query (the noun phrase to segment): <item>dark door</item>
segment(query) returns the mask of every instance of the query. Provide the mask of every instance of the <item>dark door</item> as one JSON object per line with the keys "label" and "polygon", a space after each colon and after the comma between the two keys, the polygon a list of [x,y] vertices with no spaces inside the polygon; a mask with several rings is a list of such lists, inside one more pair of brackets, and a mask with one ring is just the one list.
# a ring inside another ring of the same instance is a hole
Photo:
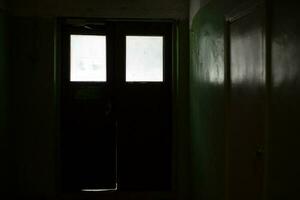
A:
{"label": "dark door", "polygon": [[[171,189],[171,147],[172,143],[171,134],[171,110],[172,106],[171,95],[171,31],[172,29],[171,24],[165,23],[160,24],[154,23],[123,23],[118,25],[117,29],[120,57],[118,60],[122,76],[118,78],[119,83],[117,104],[118,108],[118,175],[119,185],[121,190],[164,190]],[[146,71],[146,66],[158,66],[154,71],[150,72],[139,71],[138,66],[135,70],[132,66],[144,64]],[[151,50],[154,51],[152,55],[148,55]],[[144,76],[143,73],[149,73],[149,76]],[[149,50],[145,49],[148,43]]]}
{"label": "dark door", "polygon": [[62,37],[63,50],[62,55],[61,92],[61,136],[62,187],[65,192],[111,190],[119,189],[126,190],[163,190],[171,188],[171,148],[172,144],[171,137],[171,67],[171,37],[172,25],[168,23],[156,22],[115,22],[107,21],[99,23],[87,21],[66,20],[63,24]]}
{"label": "dark door", "polygon": [[227,145],[227,198],[231,200],[243,199],[248,200],[257,200],[262,198],[263,182],[263,170],[264,166],[263,157],[264,139],[265,135],[266,81],[264,25],[262,5],[259,4],[249,7],[228,19],[229,59],[229,71],[228,75],[229,85],[229,116],[228,114],[229,125]]}
{"label": "dark door", "polygon": [[114,97],[113,94],[113,68],[107,66],[113,66],[110,54],[112,50],[111,45],[111,35],[108,25],[95,28],[76,26],[72,24],[65,24],[63,27],[63,33],[62,42],[63,46],[61,89],[61,136],[62,134],[61,147],[62,175],[63,179],[63,190],[68,191],[79,191],[85,189],[112,189],[116,187],[116,132],[114,111],[112,105]]}

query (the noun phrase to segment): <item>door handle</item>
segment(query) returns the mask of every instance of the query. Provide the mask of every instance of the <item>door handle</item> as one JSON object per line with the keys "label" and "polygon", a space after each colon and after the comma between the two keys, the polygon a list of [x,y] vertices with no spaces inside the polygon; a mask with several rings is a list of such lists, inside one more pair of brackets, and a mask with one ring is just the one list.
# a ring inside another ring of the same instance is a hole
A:
{"label": "door handle", "polygon": [[264,155],[265,150],[264,145],[257,145],[255,153],[257,158],[262,158]]}
{"label": "door handle", "polygon": [[106,116],[110,115],[112,110],[112,106],[111,102],[108,102],[106,105],[105,110],[105,114]]}

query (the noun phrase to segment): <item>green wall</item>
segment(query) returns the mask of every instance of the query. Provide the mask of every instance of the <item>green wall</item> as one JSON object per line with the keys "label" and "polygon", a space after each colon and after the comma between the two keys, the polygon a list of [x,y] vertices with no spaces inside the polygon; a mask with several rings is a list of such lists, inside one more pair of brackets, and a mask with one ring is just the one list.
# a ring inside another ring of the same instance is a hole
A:
{"label": "green wall", "polygon": [[[212,0],[201,8],[195,16],[191,19],[190,38],[190,110],[192,161],[192,179],[193,199],[224,199],[224,186],[225,171],[224,167],[225,157],[224,152],[225,126],[224,97],[225,93],[224,86],[224,15],[239,5],[242,1],[234,0],[225,1],[219,0]],[[280,199],[300,199],[300,161],[299,157],[300,151],[299,145],[300,137],[299,117],[300,113],[300,59],[299,55],[300,49],[300,16],[297,2],[291,1],[284,2],[277,0],[267,2],[267,27],[270,29],[266,39],[270,42],[267,48],[270,64],[267,70],[269,77],[267,84],[268,89],[268,116],[266,122],[268,126],[266,139],[265,162],[265,199],[275,200]]]}
{"label": "green wall", "polygon": [[270,25],[271,31],[271,62],[272,66],[271,71],[271,94],[270,131],[268,141],[269,153],[267,169],[267,197],[272,200],[287,199],[285,200],[300,199],[300,161],[299,157],[300,153],[300,128],[299,124],[300,118],[300,59],[299,55],[300,49],[300,24],[299,3],[292,1],[283,2],[278,0],[273,0],[269,10],[272,17]]}
{"label": "green wall", "polygon": [[198,11],[198,13],[193,17],[190,34],[190,109],[192,144],[192,179],[193,199],[221,199],[224,195],[224,111],[224,46],[223,33],[224,27],[223,14],[223,8],[222,4],[216,1],[212,1]]}

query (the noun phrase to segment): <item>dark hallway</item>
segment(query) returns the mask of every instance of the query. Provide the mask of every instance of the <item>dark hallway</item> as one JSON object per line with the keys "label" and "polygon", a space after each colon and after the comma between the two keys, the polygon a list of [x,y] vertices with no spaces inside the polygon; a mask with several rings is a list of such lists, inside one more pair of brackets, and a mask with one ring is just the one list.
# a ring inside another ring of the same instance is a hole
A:
{"label": "dark hallway", "polygon": [[300,199],[300,162],[299,155],[300,128],[298,124],[300,113],[300,59],[297,54],[300,50],[300,16],[296,2],[271,0],[138,0],[0,0],[0,11],[0,199],[55,199],[154,200],[285,200]]}

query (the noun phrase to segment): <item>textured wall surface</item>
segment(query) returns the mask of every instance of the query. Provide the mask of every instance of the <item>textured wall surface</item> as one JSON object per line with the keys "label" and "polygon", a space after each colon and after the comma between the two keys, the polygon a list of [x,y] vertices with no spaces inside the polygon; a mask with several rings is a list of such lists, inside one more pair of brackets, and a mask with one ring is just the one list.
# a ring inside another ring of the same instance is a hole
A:
{"label": "textured wall surface", "polygon": [[269,150],[267,184],[268,199],[276,200],[279,199],[300,199],[299,191],[300,187],[299,183],[300,177],[300,161],[299,157],[300,151],[299,145],[300,137],[299,117],[300,113],[300,60],[299,56],[300,48],[300,17],[297,4],[296,2],[285,3],[275,0],[272,5],[272,39],[271,60],[272,64],[271,75],[271,110],[270,131],[268,139]]}
{"label": "textured wall surface", "polygon": [[[296,1],[287,3],[275,0],[269,2],[268,9],[269,13],[267,26],[271,28],[270,33],[267,37],[271,43],[271,48],[267,50],[271,58],[271,64],[267,72],[270,76],[270,80],[267,84],[269,91],[269,110],[267,140],[265,157],[266,161],[265,176],[265,199],[299,199],[300,162],[299,157],[300,150],[298,145],[300,128],[298,124],[300,112],[299,102],[300,98],[300,61],[298,56],[300,49],[300,17]],[[219,116],[223,115],[223,81],[218,75],[222,76],[224,60],[222,56],[223,46],[223,16],[239,5],[242,1],[234,0],[226,1],[222,10],[220,4],[221,0],[212,0],[202,8],[200,1],[192,1],[191,5],[197,5],[201,8],[193,18],[192,11],[192,17],[190,34],[191,38],[190,92],[191,104],[190,114],[191,120],[193,174],[194,178],[192,182],[194,199],[222,199],[222,165],[223,156],[222,151],[223,130],[224,120]]]}
{"label": "textured wall surface", "polygon": [[222,5],[211,0],[206,6],[202,7],[195,17],[193,18],[192,25],[190,32],[190,99],[190,113],[192,141],[192,178],[193,199],[222,199],[224,192],[224,100],[224,53],[223,26]]}

